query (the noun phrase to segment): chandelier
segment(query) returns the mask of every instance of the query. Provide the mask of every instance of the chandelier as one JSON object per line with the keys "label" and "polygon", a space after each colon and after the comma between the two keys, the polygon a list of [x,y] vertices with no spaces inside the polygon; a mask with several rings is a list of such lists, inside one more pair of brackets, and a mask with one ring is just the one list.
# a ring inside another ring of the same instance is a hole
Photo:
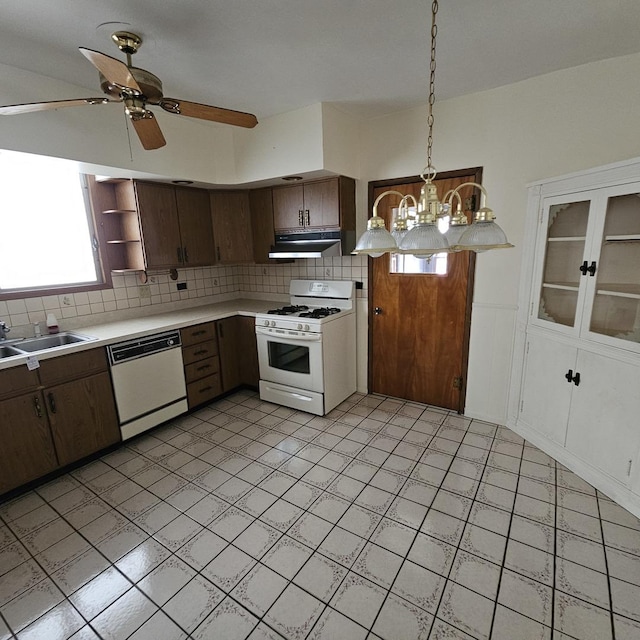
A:
{"label": "chandelier", "polygon": [[[372,216],[368,221],[366,230],[359,239],[353,254],[365,254],[375,258],[387,253],[411,254],[419,258],[428,259],[435,254],[462,251],[481,252],[492,249],[514,247],[508,242],[505,234],[495,221],[494,212],[486,206],[487,193],[482,184],[467,182],[448,192],[440,203],[433,180],[437,174],[432,164],[433,127],[434,122],[433,109],[435,98],[434,85],[436,65],[436,48],[438,0],[432,0],[431,47],[428,110],[427,164],[420,175],[424,181],[418,199],[393,190],[382,192],[374,202]],[[459,191],[468,186],[479,188],[482,194],[481,207],[474,213],[472,225],[468,221],[462,209],[462,202]],[[381,200],[388,195],[401,196],[400,204],[393,216],[391,233],[386,229],[384,219],[378,215],[378,206]],[[438,219],[449,217],[449,228],[443,235],[437,227]],[[451,214],[455,198],[457,202],[455,213]],[[412,207],[415,211],[415,215],[410,211]]]}

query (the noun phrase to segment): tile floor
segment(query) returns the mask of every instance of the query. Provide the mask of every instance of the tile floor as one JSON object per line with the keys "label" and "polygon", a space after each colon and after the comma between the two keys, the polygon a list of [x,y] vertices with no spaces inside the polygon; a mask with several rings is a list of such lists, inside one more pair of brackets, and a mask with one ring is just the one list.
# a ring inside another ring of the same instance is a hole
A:
{"label": "tile floor", "polygon": [[266,403],[247,390],[131,441],[116,451],[0,506],[0,639],[173,639],[406,640],[422,639],[567,640],[640,640],[640,522],[559,464],[509,430],[425,406],[377,396],[354,395],[324,419]]}

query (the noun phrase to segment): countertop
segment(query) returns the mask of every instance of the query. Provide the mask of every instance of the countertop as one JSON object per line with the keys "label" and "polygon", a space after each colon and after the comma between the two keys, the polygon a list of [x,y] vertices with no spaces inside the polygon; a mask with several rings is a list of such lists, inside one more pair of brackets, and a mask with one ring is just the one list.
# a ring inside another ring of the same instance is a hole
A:
{"label": "countertop", "polygon": [[[64,346],[23,355],[14,356],[0,360],[0,370],[25,364],[29,355],[41,360],[82,351],[168,330],[177,329],[192,325],[221,319],[236,315],[254,316],[258,313],[263,313],[272,308],[282,306],[282,301],[247,299],[237,299],[225,302],[188,308],[165,313],[76,328],[71,332],[93,337],[94,340]],[[20,343],[16,341],[15,345],[18,349]]]}

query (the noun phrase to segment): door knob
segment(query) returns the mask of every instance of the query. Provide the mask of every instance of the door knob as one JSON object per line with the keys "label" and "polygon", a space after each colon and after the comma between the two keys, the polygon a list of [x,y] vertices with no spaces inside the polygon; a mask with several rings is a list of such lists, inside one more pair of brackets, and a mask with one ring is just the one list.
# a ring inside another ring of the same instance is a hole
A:
{"label": "door knob", "polygon": [[381,307],[375,307],[374,310],[374,314],[377,315],[381,315],[383,311]]}

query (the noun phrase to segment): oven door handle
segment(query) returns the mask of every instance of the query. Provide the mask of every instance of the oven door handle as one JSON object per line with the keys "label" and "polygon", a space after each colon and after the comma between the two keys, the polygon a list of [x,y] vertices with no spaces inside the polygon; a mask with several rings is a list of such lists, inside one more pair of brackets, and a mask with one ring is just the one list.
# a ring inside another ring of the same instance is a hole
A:
{"label": "oven door handle", "polygon": [[274,338],[291,343],[302,342],[320,342],[322,339],[321,334],[308,334],[304,335],[278,334],[271,331],[270,329],[256,326],[256,334]]}

